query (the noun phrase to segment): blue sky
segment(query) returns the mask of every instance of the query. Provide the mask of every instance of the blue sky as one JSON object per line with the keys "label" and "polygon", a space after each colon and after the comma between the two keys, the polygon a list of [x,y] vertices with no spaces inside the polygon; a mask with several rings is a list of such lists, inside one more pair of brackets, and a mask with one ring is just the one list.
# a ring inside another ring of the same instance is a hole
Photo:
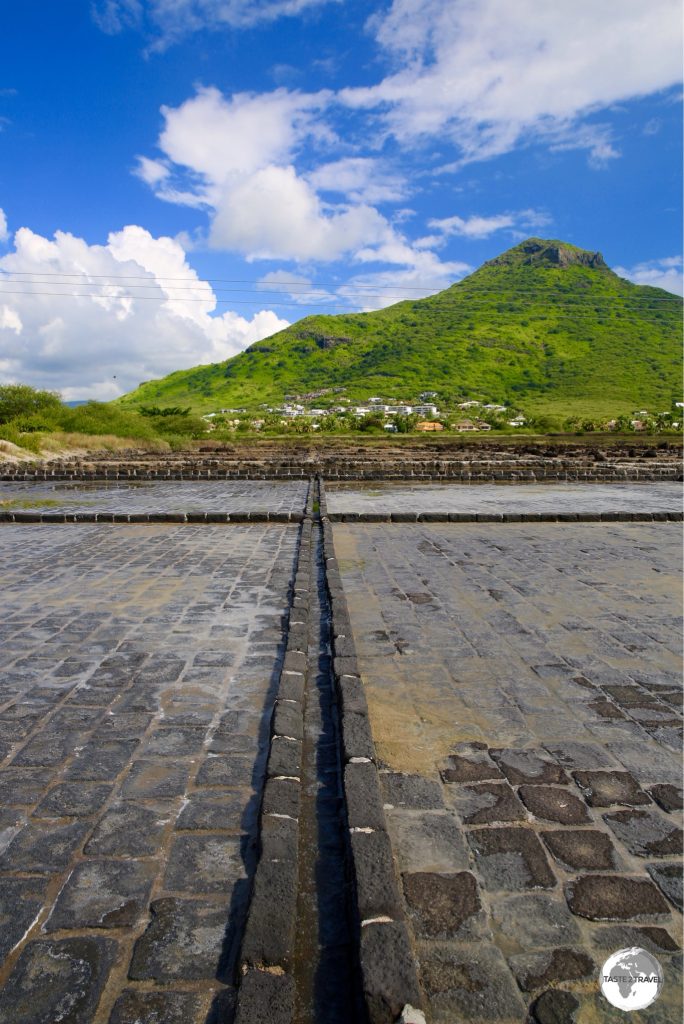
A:
{"label": "blue sky", "polygon": [[576,0],[568,5],[541,0],[193,0],[28,0],[5,6],[0,47],[0,379],[59,389],[66,398],[112,398],[141,381],[196,364],[224,359],[309,312],[367,309],[438,291],[528,235],[558,238],[601,252],[612,267],[633,280],[681,293],[681,18],[679,0]]}

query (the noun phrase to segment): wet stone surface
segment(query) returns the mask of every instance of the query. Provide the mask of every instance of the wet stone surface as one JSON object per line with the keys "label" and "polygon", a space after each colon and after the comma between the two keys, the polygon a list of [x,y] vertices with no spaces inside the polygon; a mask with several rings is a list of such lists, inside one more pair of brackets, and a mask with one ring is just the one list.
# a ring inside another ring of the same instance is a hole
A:
{"label": "wet stone surface", "polygon": [[302,512],[306,500],[308,481],[207,481],[198,482],[184,481],[104,482],[57,481],[53,483],[41,482],[0,482],[0,503],[20,502],[22,509],[50,512],[170,513],[233,512]]}
{"label": "wet stone surface", "polygon": [[[254,857],[258,800],[262,785],[270,709],[284,646],[284,628],[298,537],[297,526],[261,525],[202,526],[48,525],[7,525],[0,530],[0,583],[4,598],[0,629],[0,732],[6,755],[0,766],[0,1016],[7,1024],[107,1023],[204,1024],[215,1000],[227,1020],[233,991],[235,958],[243,924]],[[107,493],[118,501],[128,500],[131,492],[113,489]]]}
{"label": "wet stone surface", "polygon": [[[677,526],[606,523],[598,524],[334,525],[335,550],[346,595],[383,783],[387,825],[402,880],[403,907],[415,945],[431,1024],[451,1024],[455,1021],[603,1021],[607,1004],[585,996],[600,963],[614,950],[636,944],[653,949],[666,965],[662,1021],[679,1020],[677,975],[670,960],[680,925],[680,766],[670,721],[680,721],[682,687],[679,660],[681,543]],[[458,501],[480,500],[485,488],[462,488]],[[455,489],[446,487],[441,498],[446,503]]]}
{"label": "wet stone surface", "polygon": [[640,484],[536,484],[514,485],[479,484],[471,486],[459,484],[425,484],[415,485],[375,482],[364,487],[357,484],[327,485],[328,508],[332,512],[369,512],[384,513],[401,512],[424,513],[467,512],[471,513],[572,512],[648,511],[679,510],[681,506],[681,487],[675,483]]}

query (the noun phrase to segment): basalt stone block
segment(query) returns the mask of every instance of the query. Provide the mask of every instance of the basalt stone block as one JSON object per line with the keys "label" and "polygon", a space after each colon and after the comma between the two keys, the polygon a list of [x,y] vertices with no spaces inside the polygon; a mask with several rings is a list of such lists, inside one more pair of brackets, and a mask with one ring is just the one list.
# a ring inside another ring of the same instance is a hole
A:
{"label": "basalt stone block", "polygon": [[298,878],[298,859],[278,860],[266,859],[262,856],[257,869],[240,956],[241,964],[249,968],[260,967],[289,969],[294,951]]}
{"label": "basalt stone block", "polygon": [[267,971],[253,969],[247,971],[240,983],[235,1024],[291,1024],[294,1015],[295,989],[294,978],[289,974],[274,974]]}
{"label": "basalt stone block", "polygon": [[482,743],[471,743],[459,744],[454,748],[455,752],[447,757],[444,768],[439,771],[444,782],[464,783],[503,779],[502,773],[494,762],[489,758],[486,745]]}
{"label": "basalt stone block", "polygon": [[221,964],[228,919],[228,894],[221,903],[196,899],[163,898],[153,901],[150,907],[152,918],[146,930],[136,941],[128,974],[130,980],[155,980],[167,983],[181,980],[192,981],[213,981]]}
{"label": "basalt stone block", "polygon": [[526,820],[525,810],[517,798],[513,789],[506,782],[488,782],[453,788],[452,801],[464,823],[469,825]]}
{"label": "basalt stone block", "polygon": [[611,771],[603,771],[583,772],[573,772],[574,779],[581,789],[589,806],[602,807],[618,804],[637,805],[650,803],[648,796],[641,790],[638,784],[631,774],[627,772]]}
{"label": "basalt stone block", "polygon": [[203,1001],[200,993],[158,990],[154,991],[145,991],[126,989],[118,998],[109,1017],[109,1024],[184,1024],[191,1024],[199,1019],[202,1011]]}
{"label": "basalt stone block", "polygon": [[408,873],[403,875],[403,889],[409,916],[416,937],[428,939],[465,939],[479,937],[482,932],[484,917],[476,880],[470,872],[464,871],[453,874],[447,874],[427,872]]}
{"label": "basalt stone block", "polygon": [[554,887],[557,883],[538,838],[531,830],[520,827],[480,829],[468,833],[467,837],[485,886],[488,890],[519,890]]}
{"label": "basalt stone block", "polygon": [[416,970],[405,926],[400,922],[371,923],[361,929],[360,955],[363,991],[370,1024],[394,1024],[406,1004],[421,1007],[422,997],[418,983]]}
{"label": "basalt stone block", "polygon": [[575,1024],[577,1012],[580,1006],[578,999],[571,993],[561,990],[552,989],[543,993],[535,1002],[531,1008],[532,1020],[538,1024]]}
{"label": "basalt stone block", "polygon": [[301,794],[301,787],[299,781],[292,779],[276,779],[270,778],[265,783],[262,807],[262,815],[284,815],[297,820],[300,812]]}
{"label": "basalt stone block", "polygon": [[303,675],[307,672],[307,657],[305,653],[289,650],[285,654],[283,665],[283,671],[289,671],[299,673]]}
{"label": "basalt stone block", "polygon": [[396,919],[402,916],[401,904],[398,897],[390,839],[385,831],[376,831],[371,833],[354,832],[350,835],[358,910],[361,921],[380,916],[386,916]]}
{"label": "basalt stone block", "polygon": [[385,802],[394,807],[398,807],[418,809],[444,809],[444,804],[441,787],[438,782],[420,775],[406,774],[395,772],[380,772],[380,782]]}
{"label": "basalt stone block", "polygon": [[421,962],[421,979],[435,1018],[443,1021],[474,1022],[481,1024],[488,1022],[517,1022],[525,1020],[525,1007],[501,952],[494,946],[478,942],[476,955],[471,948],[448,944],[433,943],[419,950]]}
{"label": "basalt stone block", "polygon": [[566,789],[542,786],[530,786],[526,785],[520,787],[519,794],[525,805],[536,817],[566,825],[586,824],[592,820],[584,803]]}
{"label": "basalt stone block", "polygon": [[344,711],[341,718],[343,755],[346,762],[354,758],[366,758],[374,761],[375,752],[368,715]]}
{"label": "basalt stone block", "polygon": [[65,774],[66,780],[77,779],[89,781],[108,780],[115,778],[129,762],[139,743],[138,739],[126,740],[105,740],[100,738],[92,740],[80,749]]}
{"label": "basalt stone block", "polygon": [[608,836],[604,833],[597,830],[583,829],[567,829],[569,830],[545,831],[541,833],[544,842],[557,860],[570,870],[614,870],[619,867],[615,850]]}
{"label": "basalt stone block", "polygon": [[343,712],[349,712],[366,715],[368,714],[368,707],[364,688],[359,676],[343,675],[338,679],[338,691],[340,698]]}
{"label": "basalt stone block", "polygon": [[593,920],[628,920],[669,914],[669,907],[660,892],[650,880],[624,876],[591,874],[582,877],[568,884],[566,891],[566,898],[571,911],[576,915]]}
{"label": "basalt stone block", "polygon": [[592,929],[591,940],[595,948],[605,954],[621,948],[629,948],[635,946],[640,946],[652,952],[657,956],[662,952],[675,952],[680,949],[680,945],[664,928],[656,926],[613,925]]}
{"label": "basalt stone block", "polygon": [[54,1024],[58,1021],[68,1024],[89,1024],[94,1018],[97,1005],[111,969],[116,959],[118,944],[112,940],[87,936],[53,940],[40,940],[29,943],[21,954],[2,993],[2,1006],[4,1019],[13,1024]]}
{"label": "basalt stone block", "polygon": [[639,856],[659,856],[682,855],[682,830],[654,811],[630,810],[603,815],[604,819],[612,830],[631,852]]}
{"label": "basalt stone block", "polygon": [[229,893],[236,882],[247,876],[241,852],[241,841],[239,836],[206,835],[181,835],[174,837],[164,877],[164,888],[168,891],[188,892],[193,894],[212,893]]}
{"label": "basalt stone block", "polygon": [[544,893],[531,893],[492,899],[491,920],[497,944],[511,953],[527,954],[532,950],[574,945],[582,941],[579,927],[562,899]]}
{"label": "basalt stone block", "polygon": [[46,925],[47,932],[63,929],[131,927],[135,924],[145,909],[157,868],[148,862],[93,861],[78,864],[62,889]]}
{"label": "basalt stone block", "polygon": [[301,740],[303,736],[303,709],[301,704],[282,700],[276,702],[272,723],[272,731],[276,736],[290,737]]}
{"label": "basalt stone block", "polygon": [[256,770],[254,759],[236,754],[228,754],[226,755],[208,755],[201,765],[196,777],[196,786],[218,786],[236,787],[251,786]]}
{"label": "basalt stone block", "polygon": [[279,682],[278,693],[278,699],[282,701],[287,700],[292,700],[300,702],[303,700],[305,681],[304,673],[285,670],[281,673]]}
{"label": "basalt stone block", "polygon": [[542,751],[523,749],[504,748],[489,750],[490,755],[497,763],[510,783],[515,785],[524,784],[532,785],[541,784],[564,784],[568,782],[567,776],[563,770]]}
{"label": "basalt stone block", "polygon": [[590,770],[607,768],[613,769],[613,760],[601,745],[568,741],[561,743],[552,745],[545,744],[545,749],[563,766],[570,769]]}
{"label": "basalt stone block", "polygon": [[187,783],[189,766],[182,762],[178,764],[155,760],[140,760],[135,762],[122,788],[122,795],[127,799],[163,799],[175,797],[184,793]]}
{"label": "basalt stone block", "polygon": [[683,882],[682,867],[680,863],[674,864],[653,864],[647,865],[648,872],[661,890],[672,904],[679,910],[683,911]]}
{"label": "basalt stone block", "polygon": [[412,523],[418,521],[418,514],[414,512],[391,512],[391,521],[401,523],[411,522]]}
{"label": "basalt stone block", "polygon": [[385,828],[385,822],[382,804],[377,769],[373,763],[350,763],[345,766],[344,773],[344,786],[347,805],[349,828],[366,827],[381,830]]}
{"label": "basalt stone block", "polygon": [[509,958],[509,963],[522,991],[531,992],[559,982],[580,980],[595,974],[596,968],[594,962],[585,952],[570,948],[559,948],[543,952],[518,955]]}
{"label": "basalt stone block", "polygon": [[401,871],[409,873],[425,872],[452,873],[468,867],[468,854],[463,831],[453,813],[446,811],[419,811],[395,808],[387,812],[393,846]]}
{"label": "basalt stone block", "polygon": [[682,795],[682,788],[671,784],[657,784],[649,788],[649,793],[661,807],[668,813],[682,809],[683,805]]}
{"label": "basalt stone block", "polygon": [[195,755],[201,751],[203,747],[205,734],[202,730],[196,729],[162,728],[152,733],[145,741],[141,754],[146,757],[182,757]]}
{"label": "basalt stone block", "polygon": [[334,651],[336,657],[356,657],[356,649],[353,639],[350,635],[349,637],[337,637],[334,642]]}
{"label": "basalt stone block", "polygon": [[0,921],[3,925],[0,929],[0,958],[4,959],[14,947],[23,937],[30,926],[35,920],[43,904],[47,882],[41,878],[16,878],[6,877],[0,879]]}
{"label": "basalt stone block", "polygon": [[108,809],[99,822],[91,837],[85,845],[84,851],[88,856],[139,857],[154,855],[159,848],[169,816],[159,809],[141,806],[127,800]]}
{"label": "basalt stone block", "polygon": [[287,817],[277,817],[269,815],[263,815],[261,822],[260,841],[262,857],[268,860],[292,860],[298,857],[298,826],[297,822]]}
{"label": "basalt stone block", "polygon": [[55,872],[65,868],[82,842],[89,829],[88,823],[77,822],[67,825],[50,825],[45,822],[27,825],[15,836],[0,856],[0,871],[43,872]]}
{"label": "basalt stone block", "polygon": [[282,776],[299,778],[301,772],[302,752],[302,741],[284,736],[272,736],[267,766],[268,776],[272,778]]}
{"label": "basalt stone block", "polygon": [[356,657],[347,656],[341,657],[335,656],[333,662],[334,671],[336,676],[349,675],[359,675],[359,667]]}

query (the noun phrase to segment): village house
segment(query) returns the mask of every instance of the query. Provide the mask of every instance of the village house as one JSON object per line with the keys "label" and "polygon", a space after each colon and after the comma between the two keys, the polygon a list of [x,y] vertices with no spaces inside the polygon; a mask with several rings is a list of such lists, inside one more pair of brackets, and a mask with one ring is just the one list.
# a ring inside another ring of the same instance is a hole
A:
{"label": "village house", "polygon": [[416,430],[425,432],[432,431],[440,431],[444,430],[444,426],[440,422],[434,421],[421,421],[416,424]]}

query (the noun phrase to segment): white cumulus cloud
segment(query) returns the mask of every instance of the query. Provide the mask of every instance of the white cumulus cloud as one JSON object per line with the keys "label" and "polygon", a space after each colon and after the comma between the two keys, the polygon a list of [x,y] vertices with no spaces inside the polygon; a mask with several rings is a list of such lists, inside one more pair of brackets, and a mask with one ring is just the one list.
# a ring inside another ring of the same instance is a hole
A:
{"label": "white cumulus cloud", "polygon": [[604,131],[589,126],[578,136],[576,120],[618,102],[663,90],[681,81],[681,9],[679,0],[622,0],[618,3],[577,0],[572,3],[551,3],[535,0],[394,0],[390,8],[371,19],[369,26],[395,68],[377,85],[345,89],[340,96],[349,106],[382,111],[387,131],[406,143],[424,137],[450,138],[459,148],[462,160],[481,159],[504,153],[532,136],[555,145],[587,147],[597,165],[618,155]]}
{"label": "white cumulus cloud", "polygon": [[146,30],[155,40],[151,49],[162,49],[191,33],[208,29],[243,28],[274,21],[280,18],[298,16],[334,0],[95,0],[92,9],[96,24],[107,34],[116,34],[127,28]]}
{"label": "white cumulus cloud", "polygon": [[131,225],[109,235],[106,245],[94,245],[62,231],[49,240],[23,226],[14,235],[14,249],[0,259],[0,380],[17,380],[62,391],[66,398],[110,399],[136,386],[139,382],[194,365],[223,360],[289,324],[267,308],[248,319],[231,310],[217,314],[217,299],[210,285],[198,277],[177,240],[166,237],[155,238],[143,228]]}
{"label": "white cumulus cloud", "polygon": [[4,243],[8,241],[10,236],[9,235],[7,220],[4,210],[0,207],[0,243]]}
{"label": "white cumulus cloud", "polygon": [[684,295],[684,265],[682,256],[673,256],[639,263],[630,268],[620,267],[614,267],[615,273],[637,284],[658,287],[678,295]]}
{"label": "white cumulus cloud", "polygon": [[[528,231],[546,227],[552,219],[542,211],[529,209],[487,216],[473,215],[464,218],[457,215],[446,218],[434,218],[428,221],[429,227],[440,232],[444,238],[451,236],[458,236],[470,239],[484,239],[499,231],[507,229],[517,236],[526,234]],[[434,241],[430,238],[421,241]]]}

